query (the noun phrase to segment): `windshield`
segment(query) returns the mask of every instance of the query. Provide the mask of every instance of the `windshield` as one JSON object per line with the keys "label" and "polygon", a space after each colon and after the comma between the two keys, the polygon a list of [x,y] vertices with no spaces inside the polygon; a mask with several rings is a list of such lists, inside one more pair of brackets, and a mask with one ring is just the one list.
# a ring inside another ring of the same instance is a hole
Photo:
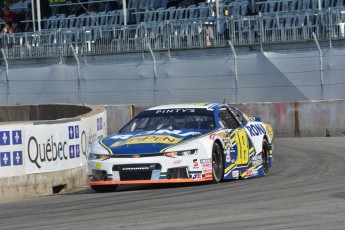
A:
{"label": "windshield", "polygon": [[163,110],[145,111],[141,113],[132,120],[124,127],[119,131],[120,133],[138,131],[143,131],[163,129],[214,129],[215,127],[214,123],[213,112],[208,110],[200,109],[190,109],[186,110],[178,109],[174,109],[170,110]]}

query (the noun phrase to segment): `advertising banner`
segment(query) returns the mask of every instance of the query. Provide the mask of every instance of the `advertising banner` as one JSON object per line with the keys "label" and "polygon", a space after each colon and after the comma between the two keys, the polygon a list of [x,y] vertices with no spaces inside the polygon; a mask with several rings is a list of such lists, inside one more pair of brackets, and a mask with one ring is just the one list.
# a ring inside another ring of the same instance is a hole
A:
{"label": "advertising banner", "polygon": [[72,123],[57,124],[51,125],[53,124],[29,125],[25,126],[25,133],[26,159],[26,174],[63,170],[77,167],[82,165],[80,154],[80,127],[79,122],[70,122]]}
{"label": "advertising banner", "polygon": [[105,132],[106,116],[105,112],[94,117],[85,118],[79,121],[57,124],[45,124],[33,125],[33,124],[25,126],[25,144],[26,152],[25,156],[26,164],[26,173],[29,174],[64,170],[78,167],[86,164],[86,160],[90,143],[98,139],[103,137]]}

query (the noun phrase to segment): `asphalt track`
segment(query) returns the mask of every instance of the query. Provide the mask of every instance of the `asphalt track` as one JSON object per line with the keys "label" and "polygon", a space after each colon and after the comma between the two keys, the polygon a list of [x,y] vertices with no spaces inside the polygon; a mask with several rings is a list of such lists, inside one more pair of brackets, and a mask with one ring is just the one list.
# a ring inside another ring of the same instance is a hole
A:
{"label": "asphalt track", "polygon": [[269,176],[262,178],[226,182],[215,185],[209,184],[150,186],[124,186],[114,193],[96,193],[86,187],[70,193],[57,194],[52,196],[28,199],[0,205],[0,230],[15,229],[47,229],[51,230],[60,229],[214,229],[262,229],[266,230],[295,229],[323,229],[327,230],[336,229],[345,229],[345,137],[330,137],[326,138],[305,138],[275,139],[274,167],[270,172]]}

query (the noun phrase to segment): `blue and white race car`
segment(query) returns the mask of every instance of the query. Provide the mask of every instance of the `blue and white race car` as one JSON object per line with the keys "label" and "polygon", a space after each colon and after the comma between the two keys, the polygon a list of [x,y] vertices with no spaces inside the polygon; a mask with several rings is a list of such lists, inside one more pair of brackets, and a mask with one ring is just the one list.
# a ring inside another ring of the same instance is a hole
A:
{"label": "blue and white race car", "polygon": [[118,185],[129,184],[199,182],[209,181],[217,183],[223,180],[230,180],[242,178],[251,178],[265,176],[272,166],[273,131],[270,125],[262,122],[257,118],[251,118],[232,106],[224,104],[178,104],[174,105],[157,106],[147,109],[138,114],[117,133],[95,142],[91,145],[88,160],[88,177],[91,188],[96,191],[113,191]]}

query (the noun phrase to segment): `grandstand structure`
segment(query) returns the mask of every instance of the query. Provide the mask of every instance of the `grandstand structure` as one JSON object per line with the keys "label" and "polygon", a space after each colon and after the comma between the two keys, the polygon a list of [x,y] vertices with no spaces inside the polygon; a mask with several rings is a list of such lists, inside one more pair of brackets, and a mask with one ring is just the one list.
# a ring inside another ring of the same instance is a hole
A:
{"label": "grandstand structure", "polygon": [[[96,12],[87,12],[77,16],[73,13],[68,15],[57,13],[62,4],[56,4],[51,6],[55,15],[42,20],[42,27],[41,31],[6,34],[1,34],[1,45],[4,52],[2,58],[11,59],[19,59],[64,56],[73,56],[73,50],[80,54],[86,55],[140,52],[150,49],[155,50],[184,49],[199,49],[207,46],[206,37],[204,31],[205,27],[210,27],[214,30],[211,47],[228,47],[229,41],[236,45],[250,45],[300,42],[314,39],[313,33],[318,40],[336,40],[345,38],[345,8],[343,0],[278,0],[256,1],[241,0],[229,1],[220,1],[217,15],[214,10],[216,6],[215,2],[205,2],[185,7],[165,7],[153,8],[155,0],[130,0],[126,9]],[[29,23],[27,20],[21,23]]]}
{"label": "grandstand structure", "polygon": [[[67,4],[51,4],[53,14],[50,18],[42,19],[41,30],[0,35],[1,54],[0,59],[0,104],[61,103],[124,104],[156,104],[205,101],[234,103],[249,102],[272,102],[345,99],[345,5],[343,0],[231,0],[207,1],[183,7],[173,6],[157,6],[155,0],[128,0],[127,7],[113,10],[90,11],[93,1],[69,4],[70,9],[69,14],[62,14],[60,8]],[[75,13],[82,4],[88,11],[81,14]],[[105,3],[113,0],[99,0]]]}

